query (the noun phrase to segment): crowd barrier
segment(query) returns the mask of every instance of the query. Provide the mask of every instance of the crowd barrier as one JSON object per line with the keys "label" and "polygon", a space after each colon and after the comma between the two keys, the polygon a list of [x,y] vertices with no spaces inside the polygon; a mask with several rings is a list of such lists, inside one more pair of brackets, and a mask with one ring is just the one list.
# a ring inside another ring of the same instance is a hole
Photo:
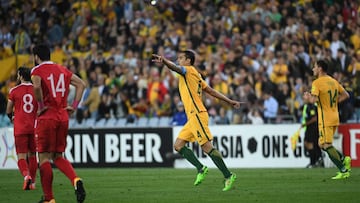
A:
{"label": "crowd barrier", "polygon": [[[65,156],[75,167],[79,168],[128,167],[165,167],[184,168],[193,167],[186,160],[179,158],[173,148],[173,143],[182,127],[160,127],[156,128],[144,127],[125,127],[123,128],[104,128],[70,129],[67,140],[68,144],[65,152]],[[304,131],[301,132],[300,140],[297,144],[295,151],[291,149],[290,138],[298,128],[300,124],[279,124],[275,125],[215,125],[210,127],[214,137],[213,144],[220,152],[224,158],[224,160],[230,168],[303,168],[309,163],[309,159],[303,144]],[[334,141],[334,145],[346,154],[352,156],[352,167],[360,167],[360,124],[344,124],[339,127]],[[14,145],[13,128],[0,128],[0,169],[17,169],[17,160]],[[200,159],[200,161],[212,168],[216,167],[208,156],[204,154],[196,143],[193,143],[188,145]],[[329,160],[325,160],[325,167],[334,167]]]}

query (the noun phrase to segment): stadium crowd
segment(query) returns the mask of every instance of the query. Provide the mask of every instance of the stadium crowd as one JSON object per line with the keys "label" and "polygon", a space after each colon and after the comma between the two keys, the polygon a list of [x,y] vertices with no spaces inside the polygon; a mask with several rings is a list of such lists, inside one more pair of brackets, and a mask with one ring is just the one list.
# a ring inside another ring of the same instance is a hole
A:
{"label": "stadium crowd", "polygon": [[[317,59],[326,59],[330,65],[330,74],[344,85],[351,96],[350,100],[340,104],[341,122],[358,119],[360,91],[360,10],[359,2],[350,0],[330,0],[326,1],[312,0],[300,0],[296,1],[284,0],[194,0],[172,1],[158,0],[153,7],[148,0],[92,0],[84,1],[66,0],[18,1],[2,0],[0,14],[0,58],[3,59],[14,54],[30,54],[31,47],[37,43],[48,43],[52,49],[52,60],[65,66],[87,82],[87,89],[76,115],[79,121],[90,117],[99,120],[103,118],[127,118],[129,123],[141,117],[159,117],[176,115],[181,106],[177,83],[177,75],[151,61],[152,53],[159,53],[175,62],[178,51],[189,49],[196,51],[197,55],[196,66],[208,83],[215,89],[231,98],[245,102],[239,110],[234,110],[209,97],[205,98],[208,111],[216,124],[279,123],[288,118],[295,122],[299,121],[303,104],[302,95],[305,90],[310,90],[313,79],[312,66]],[[4,115],[8,90],[16,84],[16,75],[12,75],[8,80],[2,83],[1,112]],[[69,94],[69,103],[75,95]]]}

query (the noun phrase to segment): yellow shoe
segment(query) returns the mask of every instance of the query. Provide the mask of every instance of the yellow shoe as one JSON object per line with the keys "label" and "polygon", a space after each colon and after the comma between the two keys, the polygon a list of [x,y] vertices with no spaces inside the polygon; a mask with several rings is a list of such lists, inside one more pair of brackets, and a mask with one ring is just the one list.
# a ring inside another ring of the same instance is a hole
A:
{"label": "yellow shoe", "polygon": [[348,171],[346,172],[338,172],[336,173],[338,174],[330,179],[336,180],[341,179],[345,179],[349,177],[350,177],[350,172]]}

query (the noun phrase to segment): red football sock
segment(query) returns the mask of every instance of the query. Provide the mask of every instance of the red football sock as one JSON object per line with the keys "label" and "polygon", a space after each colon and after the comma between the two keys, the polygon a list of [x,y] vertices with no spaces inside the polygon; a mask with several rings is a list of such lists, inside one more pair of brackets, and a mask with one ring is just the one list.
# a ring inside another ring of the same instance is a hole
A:
{"label": "red football sock", "polygon": [[52,168],[50,162],[46,162],[40,165],[40,172],[41,182],[45,200],[49,201],[54,198],[53,195],[52,185],[53,179],[53,175]]}
{"label": "red football sock", "polygon": [[58,157],[58,158],[54,160],[54,163],[60,171],[66,175],[71,182],[72,186],[74,184],[73,182],[74,180],[77,176],[73,167],[69,161],[62,157]]}
{"label": "red football sock", "polygon": [[37,159],[36,156],[30,156],[29,158],[28,156],[29,168],[30,175],[32,178],[32,182],[35,183],[36,176],[36,172],[38,167]]}
{"label": "red football sock", "polygon": [[30,175],[29,172],[27,161],[24,159],[19,159],[18,162],[18,166],[19,170],[24,178],[26,176],[29,175]]}

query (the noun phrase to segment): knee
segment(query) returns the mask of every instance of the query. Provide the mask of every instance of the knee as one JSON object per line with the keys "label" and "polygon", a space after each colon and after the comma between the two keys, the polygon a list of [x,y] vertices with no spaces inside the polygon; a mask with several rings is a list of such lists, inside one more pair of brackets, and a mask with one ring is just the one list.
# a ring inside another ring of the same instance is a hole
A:
{"label": "knee", "polygon": [[329,144],[319,144],[319,147],[325,151],[330,147],[333,145]]}
{"label": "knee", "polygon": [[179,139],[177,139],[174,144],[173,146],[176,151],[179,152],[180,152],[181,149],[186,145],[186,141]]}
{"label": "knee", "polygon": [[173,146],[175,151],[179,152],[183,146],[181,146],[175,143]]}

